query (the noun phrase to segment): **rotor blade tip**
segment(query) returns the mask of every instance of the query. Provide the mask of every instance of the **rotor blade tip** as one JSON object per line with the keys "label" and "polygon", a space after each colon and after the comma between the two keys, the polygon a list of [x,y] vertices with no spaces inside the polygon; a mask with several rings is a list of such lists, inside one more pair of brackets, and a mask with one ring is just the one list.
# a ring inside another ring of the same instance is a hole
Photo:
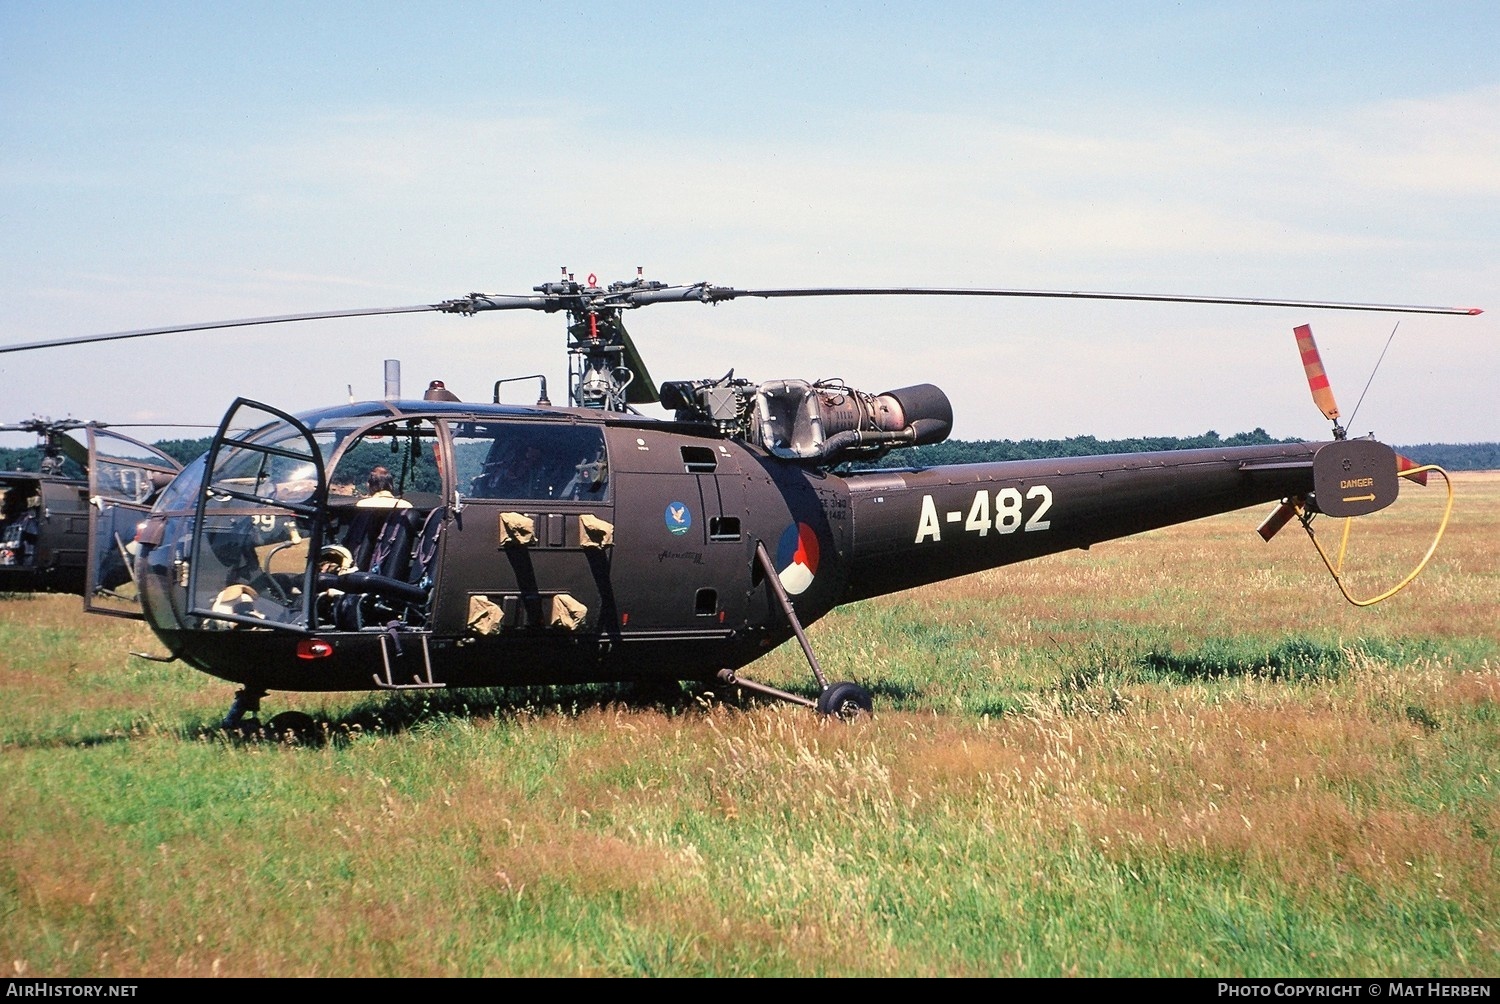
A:
{"label": "rotor blade tip", "polygon": [[1482,308],[1472,307],[1467,309],[1467,314],[1471,316],[1476,316],[1481,314],[1485,311]]}

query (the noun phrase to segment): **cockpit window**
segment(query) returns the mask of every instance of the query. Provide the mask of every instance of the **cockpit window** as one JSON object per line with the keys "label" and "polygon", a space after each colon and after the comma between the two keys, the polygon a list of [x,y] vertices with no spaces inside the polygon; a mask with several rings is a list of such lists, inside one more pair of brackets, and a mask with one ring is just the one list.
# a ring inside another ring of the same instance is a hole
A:
{"label": "cockpit window", "polygon": [[455,426],[453,440],[458,487],[467,497],[524,500],[573,500],[590,501],[603,499],[607,489],[607,467],[602,430],[592,426],[576,426],[526,422],[468,422]]}
{"label": "cockpit window", "polygon": [[186,466],[176,479],[165,489],[158,499],[156,509],[161,512],[191,512],[195,509],[202,482],[207,456],[205,453]]}
{"label": "cockpit window", "polygon": [[390,486],[384,489],[399,498],[413,495],[430,495],[434,504],[443,487],[436,428],[428,419],[402,419],[369,428],[340,455],[330,475],[329,495],[336,503],[339,499],[369,495],[371,474],[380,470],[390,477]]}

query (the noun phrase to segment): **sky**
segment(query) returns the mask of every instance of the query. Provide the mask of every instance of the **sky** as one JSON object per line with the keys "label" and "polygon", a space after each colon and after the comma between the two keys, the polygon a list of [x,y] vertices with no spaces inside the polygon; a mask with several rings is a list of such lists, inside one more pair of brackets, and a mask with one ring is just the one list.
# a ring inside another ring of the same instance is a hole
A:
{"label": "sky", "polygon": [[[473,292],[523,294],[569,270],[576,275],[741,287],[896,286],[1105,291],[1488,308],[1478,316],[1019,298],[836,298],[651,305],[625,318],[654,379],[838,379],[870,393],[933,382],[954,402],[956,439],[1227,435],[1260,428],[1277,437],[1327,438],[1329,427],[1308,393],[1292,329],[1310,323],[1349,431],[1397,444],[1500,442],[1500,4],[1485,2],[688,3],[0,2],[0,13],[0,345],[224,319],[432,303]],[[384,394],[385,360],[398,359],[407,397],[439,378],[466,400],[490,400],[496,380],[541,372],[560,401],[567,375],[563,318],[525,310],[462,317],[423,313],[218,330],[0,354],[0,424],[41,416],[127,423],[216,423],[237,396],[293,412]]]}

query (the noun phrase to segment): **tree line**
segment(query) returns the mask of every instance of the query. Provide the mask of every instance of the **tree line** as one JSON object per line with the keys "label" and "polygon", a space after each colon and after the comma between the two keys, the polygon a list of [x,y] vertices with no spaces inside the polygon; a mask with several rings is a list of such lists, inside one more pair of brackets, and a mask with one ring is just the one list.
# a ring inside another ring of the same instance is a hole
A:
{"label": "tree line", "polygon": [[[1274,439],[1263,429],[1257,428],[1250,432],[1223,437],[1213,430],[1193,437],[1148,437],[1112,440],[1101,440],[1090,435],[1063,439],[987,440],[976,441],[952,440],[930,445],[897,449],[877,461],[850,466],[869,468],[919,467],[971,463],[1226,447],[1296,443],[1301,439]],[[1398,452],[1419,464],[1435,464],[1449,471],[1480,470],[1500,470],[1500,442],[1460,444],[1422,444],[1394,447]]]}
{"label": "tree line", "polygon": [[[951,440],[935,444],[896,450],[877,461],[849,465],[856,469],[930,466],[999,461],[1289,443],[1298,439],[1275,439],[1259,427],[1253,431],[1224,437],[1213,431],[1190,437],[1149,437],[1103,441],[1091,435],[1049,440]],[[1403,455],[1420,464],[1436,464],[1450,471],[1500,470],[1500,442],[1456,444],[1428,443],[1394,447]],[[207,438],[162,440],[152,445],[185,464],[206,452],[212,439]],[[33,471],[40,470],[41,449],[29,448],[0,448],[0,470]]]}

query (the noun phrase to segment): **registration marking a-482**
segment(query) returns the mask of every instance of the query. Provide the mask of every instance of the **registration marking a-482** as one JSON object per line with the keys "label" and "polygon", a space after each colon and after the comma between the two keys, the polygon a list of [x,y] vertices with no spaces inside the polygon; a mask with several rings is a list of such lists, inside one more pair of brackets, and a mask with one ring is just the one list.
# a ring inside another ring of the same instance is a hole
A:
{"label": "registration marking a-482", "polygon": [[1024,494],[1016,487],[1004,487],[992,493],[982,489],[977,491],[965,514],[962,509],[946,511],[941,520],[932,495],[923,495],[915,543],[942,541],[942,522],[955,523],[962,521],[964,531],[987,537],[991,530],[1003,534],[1048,530],[1051,522],[1043,518],[1050,508],[1053,500],[1051,489],[1042,483],[1031,487]]}

